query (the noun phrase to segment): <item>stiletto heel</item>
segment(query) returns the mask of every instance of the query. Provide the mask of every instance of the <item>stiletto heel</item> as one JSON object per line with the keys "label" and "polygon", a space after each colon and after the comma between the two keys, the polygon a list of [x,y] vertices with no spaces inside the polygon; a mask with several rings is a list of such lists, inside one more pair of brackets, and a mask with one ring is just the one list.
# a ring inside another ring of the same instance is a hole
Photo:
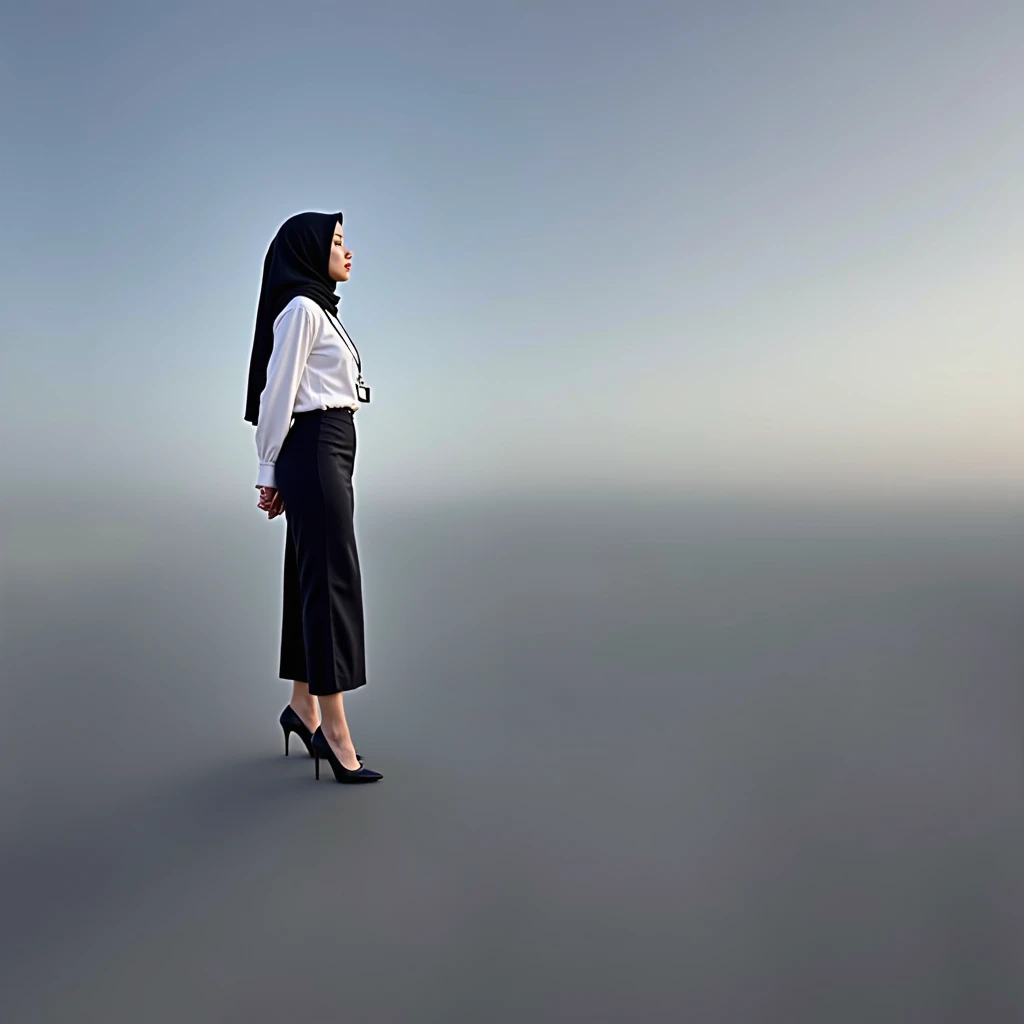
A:
{"label": "stiletto heel", "polygon": [[323,733],[322,728],[318,728],[313,734],[311,744],[316,766],[316,778],[319,779],[319,763],[321,759],[326,760],[330,765],[338,783],[357,784],[375,782],[383,778],[382,774],[365,768],[360,760],[360,767],[355,770],[349,770],[340,762]]}

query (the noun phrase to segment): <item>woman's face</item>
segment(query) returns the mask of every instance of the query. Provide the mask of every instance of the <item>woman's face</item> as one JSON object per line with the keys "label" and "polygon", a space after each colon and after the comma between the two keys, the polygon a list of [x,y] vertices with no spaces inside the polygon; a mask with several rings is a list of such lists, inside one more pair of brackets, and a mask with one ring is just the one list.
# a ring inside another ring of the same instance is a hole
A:
{"label": "woman's face", "polygon": [[345,248],[342,225],[336,222],[331,248],[331,253],[329,263],[329,275],[332,281],[345,282],[350,278],[353,253]]}

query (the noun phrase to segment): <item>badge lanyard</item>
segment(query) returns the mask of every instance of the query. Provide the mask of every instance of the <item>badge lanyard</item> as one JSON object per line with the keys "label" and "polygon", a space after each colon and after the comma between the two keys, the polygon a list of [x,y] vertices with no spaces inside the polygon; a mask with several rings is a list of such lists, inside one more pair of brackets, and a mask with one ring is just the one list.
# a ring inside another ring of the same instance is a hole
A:
{"label": "badge lanyard", "polygon": [[361,359],[357,348],[339,319],[325,310],[334,328],[348,348],[355,360],[357,371],[357,398],[362,403],[370,403],[370,389],[364,382],[361,372]]}

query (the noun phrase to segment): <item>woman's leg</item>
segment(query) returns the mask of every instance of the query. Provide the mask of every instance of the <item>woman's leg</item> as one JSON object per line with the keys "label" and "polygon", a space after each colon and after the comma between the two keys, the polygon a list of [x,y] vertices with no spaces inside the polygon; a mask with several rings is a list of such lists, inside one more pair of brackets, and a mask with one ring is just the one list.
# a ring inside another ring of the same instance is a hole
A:
{"label": "woman's leg", "polygon": [[310,731],[315,731],[320,724],[320,707],[318,703],[318,699],[309,693],[308,683],[294,679],[290,705]]}
{"label": "woman's leg", "polygon": [[356,771],[360,766],[345,715],[342,691],[332,694],[318,696],[322,717],[322,731],[344,767]]}
{"label": "woman's leg", "polygon": [[355,453],[355,430],[350,416],[323,414],[296,420],[277,462],[277,477],[285,508],[294,557],[295,602],[290,607],[300,606],[306,674],[290,678],[308,681],[308,692],[320,701],[323,733],[343,765],[352,771],[359,768],[344,711],[342,692],[366,685],[360,568],[354,532],[351,476]]}

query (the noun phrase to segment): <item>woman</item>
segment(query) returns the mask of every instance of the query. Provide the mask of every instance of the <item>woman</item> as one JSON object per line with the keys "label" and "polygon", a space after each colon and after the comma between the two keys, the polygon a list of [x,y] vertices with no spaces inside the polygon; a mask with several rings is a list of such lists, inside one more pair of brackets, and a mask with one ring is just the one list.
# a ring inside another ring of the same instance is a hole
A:
{"label": "woman", "polygon": [[360,570],[354,532],[352,477],[356,445],[353,414],[370,395],[361,378],[359,354],[337,317],[336,283],[349,280],[353,255],[344,245],[342,214],[303,213],[282,224],[265,257],[249,374],[246,419],[257,427],[259,507],[272,519],[283,513],[287,521],[280,676],[293,681],[292,699],[280,717],[287,755],[290,735],[295,732],[315,759],[317,780],[321,759],[328,761],[339,783],[377,782],[383,776],[364,767],[353,744],[343,708],[343,693],[365,685],[364,630]]}

